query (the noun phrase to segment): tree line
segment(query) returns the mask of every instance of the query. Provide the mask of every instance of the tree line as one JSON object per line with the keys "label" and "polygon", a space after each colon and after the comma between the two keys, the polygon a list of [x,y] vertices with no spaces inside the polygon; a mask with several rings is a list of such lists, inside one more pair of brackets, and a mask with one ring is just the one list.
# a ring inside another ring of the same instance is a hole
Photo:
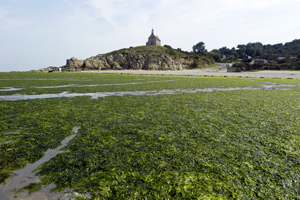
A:
{"label": "tree line", "polygon": [[[291,42],[288,42],[284,44],[281,43],[272,45],[270,44],[265,45],[259,42],[244,44],[239,44],[236,48],[232,48],[222,47],[218,49],[213,49],[212,51],[208,52],[205,47],[205,43],[201,41],[193,46],[193,52],[204,56],[208,56],[212,58],[217,62],[236,62],[236,66],[238,65],[241,70],[264,69],[278,69],[276,70],[285,69],[289,69],[300,70],[300,39],[296,39]],[[268,64],[262,65],[252,66],[251,67],[249,63],[254,59],[264,59],[268,61]]]}

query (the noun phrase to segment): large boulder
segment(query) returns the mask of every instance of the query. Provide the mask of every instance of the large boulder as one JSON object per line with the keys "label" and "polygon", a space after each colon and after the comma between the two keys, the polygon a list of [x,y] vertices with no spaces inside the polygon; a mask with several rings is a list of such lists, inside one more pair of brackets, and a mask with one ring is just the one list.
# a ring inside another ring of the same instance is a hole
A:
{"label": "large boulder", "polygon": [[128,62],[130,69],[138,70],[143,69],[145,62],[145,57],[143,55],[139,54],[128,54],[127,57]]}
{"label": "large boulder", "polygon": [[120,65],[118,66],[122,67],[124,69],[130,69],[130,66],[128,61],[126,57],[124,57],[121,53],[117,53],[114,55],[115,61],[116,62]]}
{"label": "large boulder", "polygon": [[84,67],[84,60],[80,60],[76,58],[72,57],[73,58],[67,59],[67,62],[64,68],[63,67],[63,71],[81,71]]}
{"label": "large boulder", "polygon": [[144,69],[149,70],[159,70],[159,61],[155,59],[151,56],[147,56],[145,60]]}

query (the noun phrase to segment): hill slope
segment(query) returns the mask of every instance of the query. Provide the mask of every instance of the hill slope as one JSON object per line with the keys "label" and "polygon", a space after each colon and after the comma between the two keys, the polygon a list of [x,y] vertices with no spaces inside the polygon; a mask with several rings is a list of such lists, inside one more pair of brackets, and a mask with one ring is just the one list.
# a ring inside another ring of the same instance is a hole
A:
{"label": "hill slope", "polygon": [[197,55],[194,53],[185,52],[178,50],[173,49],[169,46],[165,45],[166,46],[147,46],[131,47],[126,49],[122,49],[105,54],[100,54],[96,56],[91,57],[84,60],[80,60],[73,58],[68,59],[66,64],[62,70],[65,71],[78,71],[93,70],[97,70],[101,67],[101,70],[121,70],[126,69],[141,70],[139,69],[148,70],[180,70],[192,67],[195,68],[199,67],[200,68],[208,67],[210,64],[214,64],[214,60],[208,57]]}

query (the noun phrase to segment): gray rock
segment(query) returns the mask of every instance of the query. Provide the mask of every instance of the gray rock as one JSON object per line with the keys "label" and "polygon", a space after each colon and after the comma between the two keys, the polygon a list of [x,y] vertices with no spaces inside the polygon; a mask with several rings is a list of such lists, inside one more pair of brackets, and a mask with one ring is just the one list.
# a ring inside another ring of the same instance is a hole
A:
{"label": "gray rock", "polygon": [[32,70],[29,72],[51,72],[49,71],[53,72],[56,72],[57,71],[58,73],[59,69],[60,68],[56,67],[50,66],[46,68],[42,68],[38,70]]}
{"label": "gray rock", "polygon": [[64,66],[62,71],[81,71],[83,69],[84,61],[85,60],[80,60],[76,58],[72,57],[73,58],[67,59],[67,62],[65,66]]}
{"label": "gray rock", "polygon": [[130,51],[125,53],[115,52],[107,54],[100,54],[96,56],[89,58],[85,60],[81,60],[74,58],[67,59],[67,64],[63,67],[63,71],[82,71],[97,70],[101,68],[101,70],[121,70],[126,69],[139,70],[143,69],[144,70],[180,70],[184,69],[190,65],[194,61],[191,57],[187,56],[183,58],[176,58],[170,55],[166,52],[161,52],[143,53],[145,54]]}

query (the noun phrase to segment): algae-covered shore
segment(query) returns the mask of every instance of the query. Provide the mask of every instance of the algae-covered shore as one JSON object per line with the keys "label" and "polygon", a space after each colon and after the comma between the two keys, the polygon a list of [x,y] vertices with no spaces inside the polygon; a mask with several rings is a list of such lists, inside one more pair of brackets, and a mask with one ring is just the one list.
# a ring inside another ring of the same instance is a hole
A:
{"label": "algae-covered shore", "polygon": [[[300,172],[299,168],[300,152],[299,92],[300,86],[300,79],[249,77],[224,77],[158,74],[54,73],[0,73],[0,181],[0,196],[5,199],[22,199],[39,197],[46,199],[70,198],[113,199],[270,199],[299,199]],[[55,95],[55,98],[25,98],[39,95]],[[18,179],[19,186],[9,184]],[[10,100],[2,97],[24,97]],[[85,94],[107,94],[95,96]],[[57,152],[49,156],[50,151]]]}

